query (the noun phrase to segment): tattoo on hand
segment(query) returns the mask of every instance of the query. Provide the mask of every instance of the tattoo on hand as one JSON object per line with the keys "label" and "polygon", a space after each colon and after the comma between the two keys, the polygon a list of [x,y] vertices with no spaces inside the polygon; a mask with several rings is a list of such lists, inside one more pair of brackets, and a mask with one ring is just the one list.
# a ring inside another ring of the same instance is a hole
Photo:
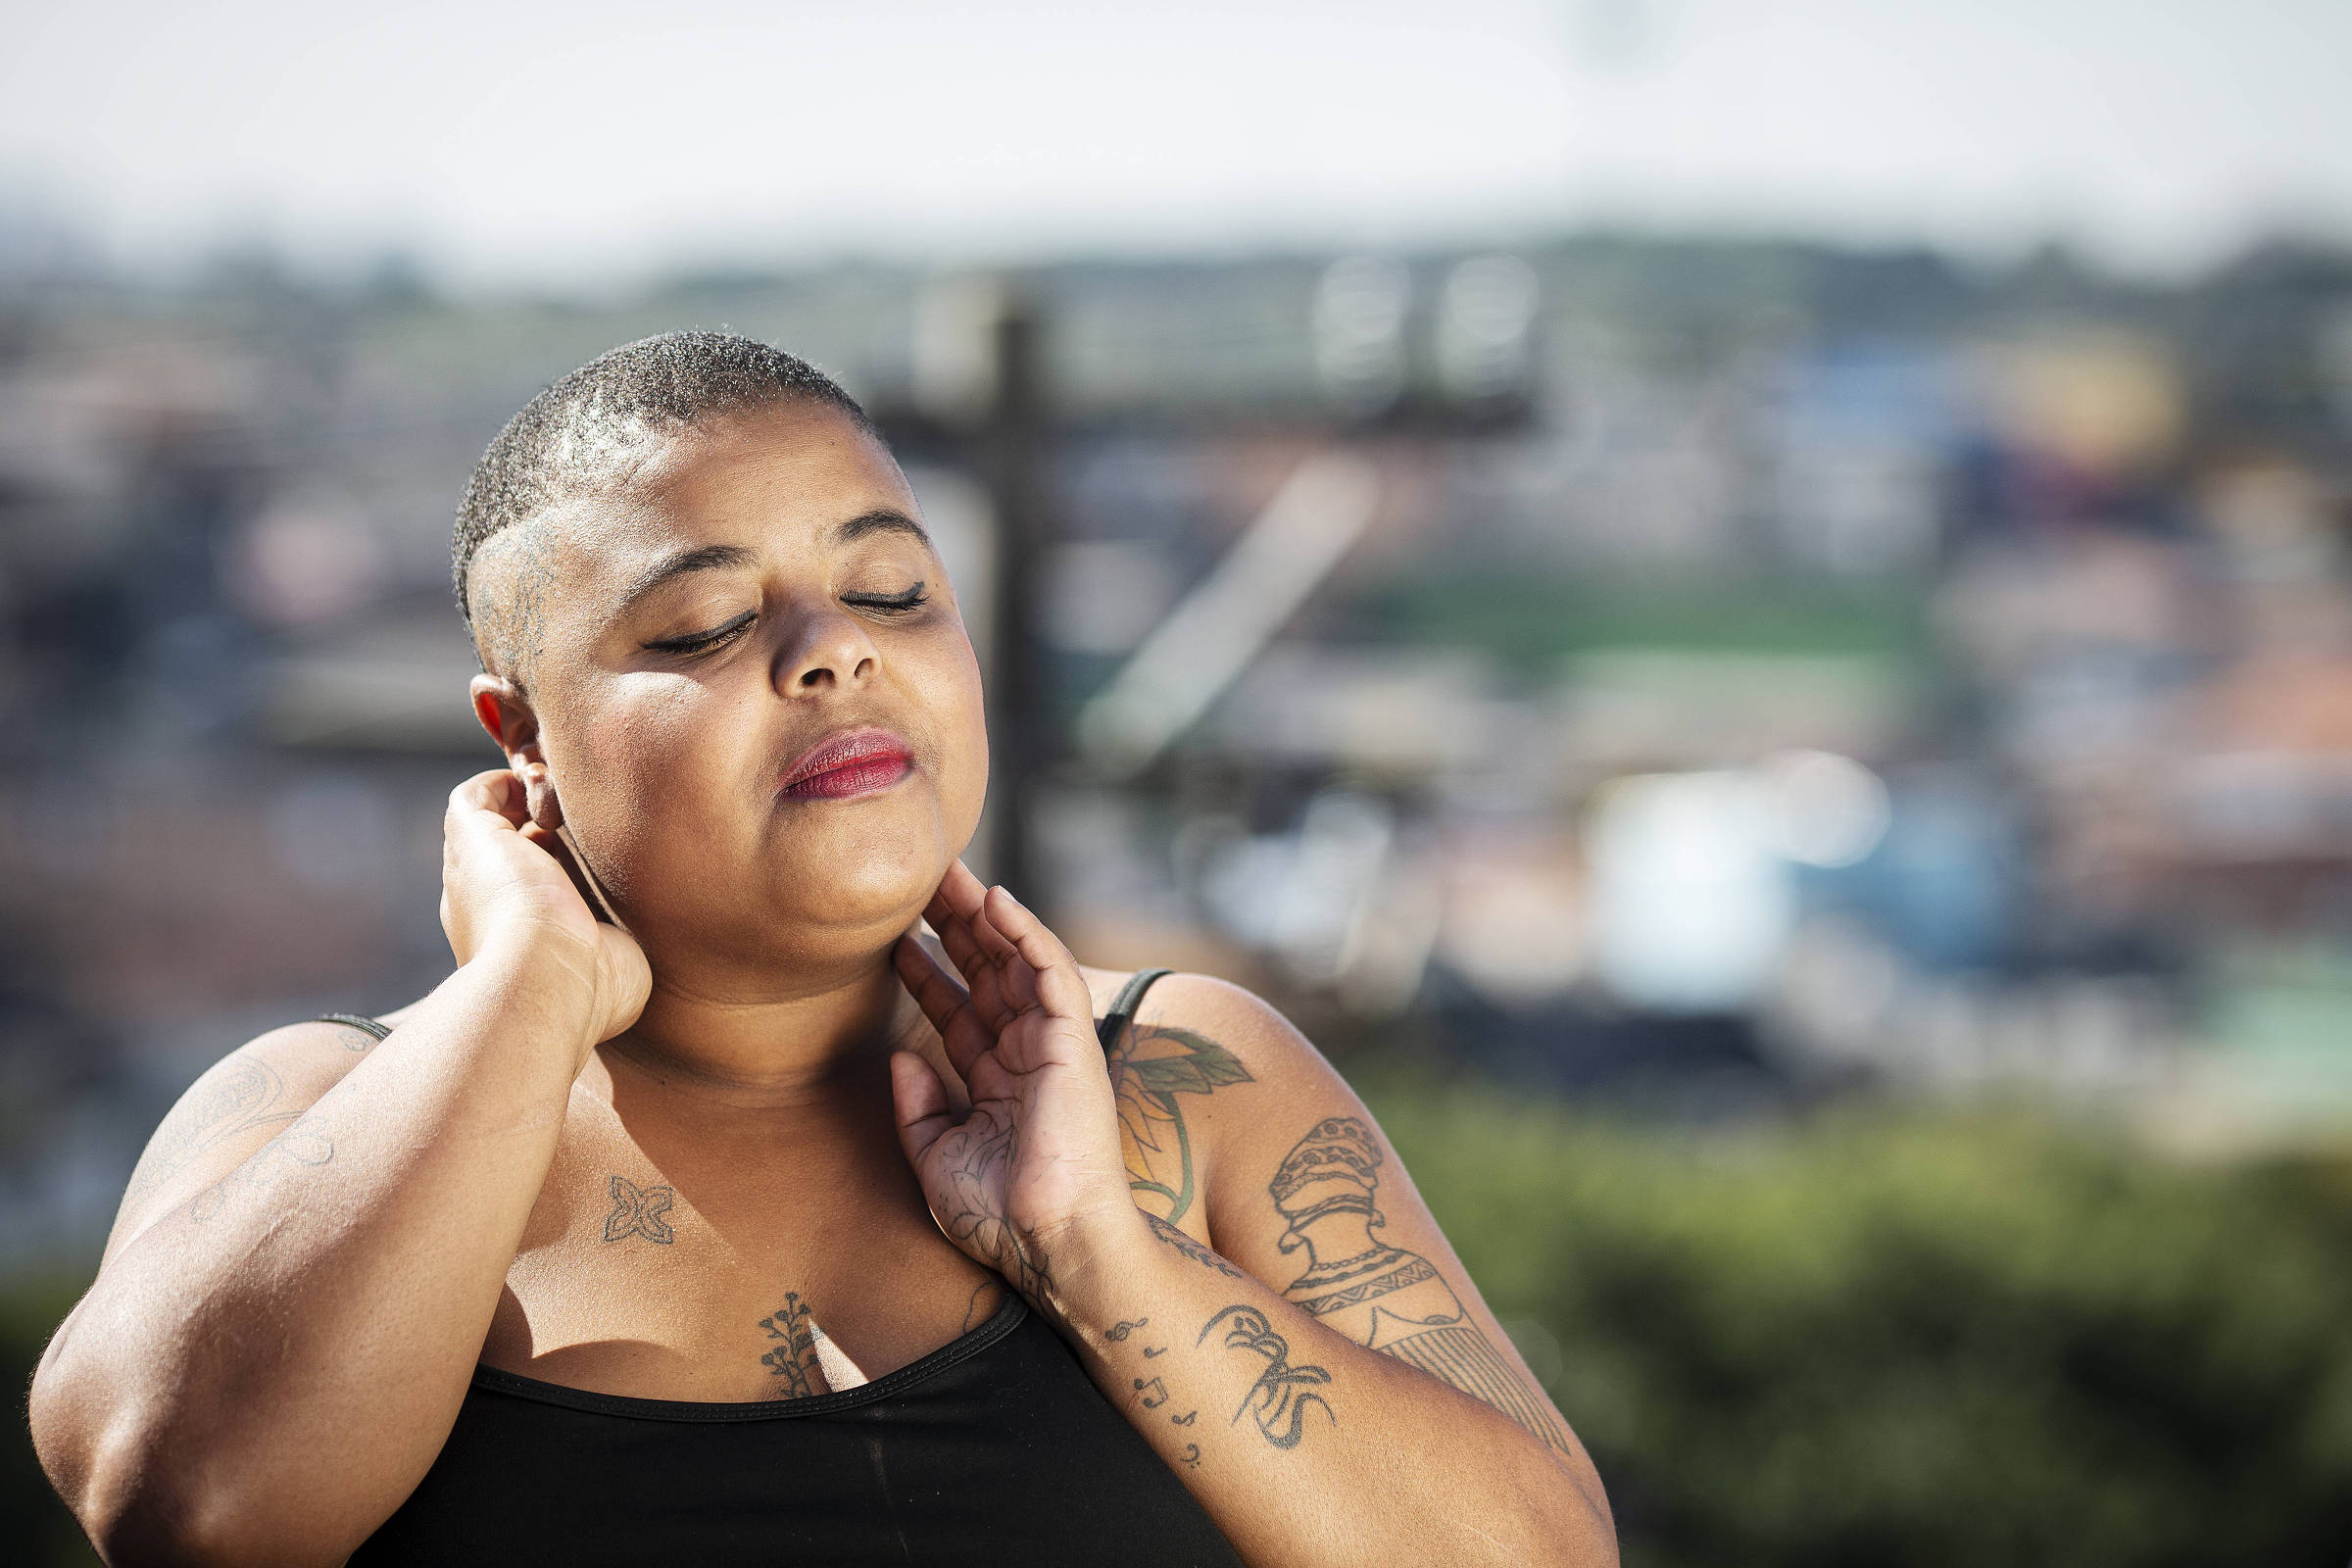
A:
{"label": "tattoo on hand", "polygon": [[1327,1420],[1336,1427],[1336,1416],[1322,1396],[1306,1390],[1331,1382],[1329,1372],[1315,1365],[1290,1363],[1288,1342],[1274,1331],[1262,1311],[1239,1302],[1220,1310],[1204,1325],[1197,1344],[1204,1344],[1211,1333],[1225,1325],[1223,1348],[1261,1356],[1267,1363],[1232,1419],[1236,1424],[1245,1412],[1252,1416],[1266,1441],[1282,1450],[1297,1446],[1302,1437],[1304,1421],[1309,1405],[1323,1408]]}
{"label": "tattoo on hand", "polygon": [[978,1116],[942,1137],[961,1139],[956,1166],[947,1173],[947,1209],[938,1216],[944,1232],[994,1267],[1021,1294],[1041,1305],[1051,1297],[1053,1283],[1050,1271],[1034,1256],[997,1208],[991,1192],[1001,1189],[1004,1168],[1008,1164],[1016,1143],[1017,1125],[1008,1120],[993,1129],[980,1125]]}
{"label": "tattoo on hand", "polygon": [[1386,1220],[1375,1202],[1382,1151],[1375,1133],[1358,1117],[1334,1117],[1320,1122],[1289,1152],[1268,1189],[1276,1207],[1289,1223],[1279,1246],[1286,1252],[1305,1248],[1310,1265],[1284,1292],[1285,1297],[1354,1342],[1405,1362],[1502,1411],[1562,1454],[1574,1452],[1561,1422],[1468,1316],[1454,1291],[1428,1260],[1416,1253],[1388,1246],[1371,1236]]}
{"label": "tattoo on hand", "polygon": [[783,1382],[779,1397],[801,1397],[828,1392],[815,1351],[811,1308],[794,1292],[786,1292],[785,1304],[770,1316],[760,1320],[759,1326],[780,1345],[760,1356],[761,1363]]}
{"label": "tattoo on hand", "polygon": [[1191,1259],[1224,1276],[1238,1280],[1246,1276],[1213,1250],[1203,1246],[1175,1225],[1147,1212],[1145,1217],[1159,1241]]}
{"label": "tattoo on hand", "polygon": [[1191,1145],[1179,1095],[1206,1095],[1221,1086],[1254,1081],[1227,1048],[1203,1035],[1179,1028],[1135,1024],[1109,1050],[1109,1069],[1121,1125],[1122,1145],[1131,1186],[1141,1203],[1166,1220],[1180,1219],[1190,1208],[1197,1194]]}
{"label": "tattoo on hand", "polygon": [[615,1207],[604,1222],[603,1240],[611,1244],[638,1234],[658,1244],[671,1244],[675,1232],[662,1216],[673,1207],[674,1190],[667,1186],[652,1186],[641,1189],[619,1174],[612,1174],[609,1189]]}

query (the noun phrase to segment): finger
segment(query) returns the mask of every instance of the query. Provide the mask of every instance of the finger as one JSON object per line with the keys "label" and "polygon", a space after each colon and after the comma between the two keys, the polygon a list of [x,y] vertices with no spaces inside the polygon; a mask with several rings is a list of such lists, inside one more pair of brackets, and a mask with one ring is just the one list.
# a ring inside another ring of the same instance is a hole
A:
{"label": "finger", "polygon": [[950,921],[948,926],[940,927],[943,945],[971,989],[976,1015],[1000,1029],[1031,1004],[1023,987],[1009,985],[1005,966],[1018,958],[1014,949],[990,925],[985,912],[987,888],[959,858],[943,874],[936,896]]}
{"label": "finger", "polygon": [[904,986],[909,991],[941,1039],[956,1072],[968,1083],[975,1059],[993,1044],[990,1034],[973,1014],[965,988],[944,969],[919,943],[904,936],[894,948],[894,964]]}
{"label": "finger", "polygon": [[1017,956],[1015,945],[1000,930],[990,915],[988,894],[995,890],[983,889],[980,906],[971,912],[967,919],[975,940],[991,962],[1003,968],[1011,963]]}
{"label": "finger", "polygon": [[570,842],[558,830],[546,828],[527,818],[517,831],[522,838],[548,854],[562,866],[574,891],[593,916],[602,924],[611,924],[602,895],[593,887],[587,869],[571,852]]}
{"label": "finger", "polygon": [[450,792],[448,813],[453,820],[489,826],[485,818],[515,829],[528,819],[525,792],[519,780],[507,768],[485,770],[461,782]]}
{"label": "finger", "polygon": [[938,893],[958,912],[967,916],[981,907],[987,886],[957,858],[943,874]]}
{"label": "finger", "polygon": [[951,913],[932,922],[943,949],[954,963],[968,977],[974,964],[986,963],[968,923],[960,917]]}
{"label": "finger", "polygon": [[981,906],[985,890],[960,859],[951,862],[934,891],[933,900],[925,913],[944,936],[949,926],[966,928]]}
{"label": "finger", "polygon": [[1092,1022],[1092,998],[1076,960],[1062,942],[1002,885],[989,890],[987,910],[992,924],[1015,950],[1030,974],[1030,984],[1037,1004],[1052,1015],[1076,1021]]}
{"label": "finger", "polygon": [[931,1064],[913,1052],[893,1052],[890,1063],[895,1121],[901,1149],[910,1166],[920,1172],[922,1158],[954,1122],[945,1086]]}
{"label": "finger", "polygon": [[[1038,1005],[1034,974],[1014,944],[996,925],[989,915],[987,901],[989,890],[983,887],[981,906],[970,914],[966,922],[988,971],[987,994],[997,1001],[1000,1030],[1016,1016]],[[976,983],[975,992],[984,989]]]}
{"label": "finger", "polygon": [[958,917],[950,920],[941,933],[942,947],[956,966],[971,994],[973,1009],[979,1018],[999,1028],[1018,1011],[1006,1003],[998,964],[981,949],[969,921]]}

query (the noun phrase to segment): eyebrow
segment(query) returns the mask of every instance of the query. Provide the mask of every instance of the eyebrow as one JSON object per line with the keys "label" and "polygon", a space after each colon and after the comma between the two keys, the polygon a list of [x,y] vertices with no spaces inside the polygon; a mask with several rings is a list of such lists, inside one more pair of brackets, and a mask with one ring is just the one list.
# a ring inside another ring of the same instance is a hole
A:
{"label": "eyebrow", "polygon": [[[756,552],[740,545],[714,544],[682,551],[658,561],[634,580],[621,595],[620,609],[624,612],[663,584],[679,576],[698,571],[739,568],[757,564]],[[936,550],[926,530],[909,516],[891,509],[878,509],[845,520],[834,528],[831,542],[841,546],[875,532],[902,532]]]}
{"label": "eyebrow", "polygon": [[887,531],[907,533],[929,548],[933,543],[926,530],[909,516],[891,509],[879,509],[846,520],[835,528],[832,539],[835,544],[846,544],[871,533]]}
{"label": "eyebrow", "polygon": [[625,612],[659,587],[679,576],[698,571],[742,567],[756,564],[755,552],[742,546],[715,544],[679,552],[659,561],[638,576],[622,594],[620,609]]}

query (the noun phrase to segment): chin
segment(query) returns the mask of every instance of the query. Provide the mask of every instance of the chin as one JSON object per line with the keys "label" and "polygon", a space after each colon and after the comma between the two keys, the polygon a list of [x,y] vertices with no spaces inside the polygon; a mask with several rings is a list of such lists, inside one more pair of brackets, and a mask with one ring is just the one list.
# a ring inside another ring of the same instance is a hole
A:
{"label": "chin", "polygon": [[770,879],[778,908],[791,911],[792,922],[808,930],[881,931],[880,941],[893,937],[921,914],[954,856],[932,824],[925,823],[897,834],[865,836],[831,853],[796,856]]}

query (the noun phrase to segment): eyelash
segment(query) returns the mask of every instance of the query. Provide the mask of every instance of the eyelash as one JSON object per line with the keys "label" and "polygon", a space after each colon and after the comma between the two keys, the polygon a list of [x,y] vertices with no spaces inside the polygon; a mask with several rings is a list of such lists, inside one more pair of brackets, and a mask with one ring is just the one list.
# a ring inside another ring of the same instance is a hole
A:
{"label": "eyelash", "polygon": [[[747,612],[732,620],[705,633],[644,644],[649,651],[677,656],[693,656],[710,652],[730,641],[752,624],[757,612]],[[858,609],[889,615],[908,613],[927,602],[926,583],[918,582],[911,588],[898,595],[843,595],[843,602]]]}

